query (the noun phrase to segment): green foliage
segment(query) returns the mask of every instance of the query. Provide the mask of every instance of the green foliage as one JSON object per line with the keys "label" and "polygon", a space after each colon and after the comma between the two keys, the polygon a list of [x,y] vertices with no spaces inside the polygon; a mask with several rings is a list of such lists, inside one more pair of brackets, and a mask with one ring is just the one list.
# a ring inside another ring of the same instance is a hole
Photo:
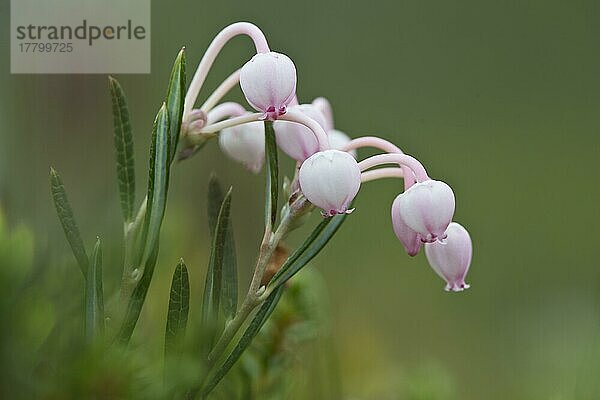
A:
{"label": "green foliage", "polygon": [[50,174],[51,192],[55,207],[60,221],[67,239],[71,247],[73,253],[82,272],[85,278],[87,274],[89,262],[85,247],[71,207],[67,197],[66,190],[58,173],[54,168],[50,168]]}
{"label": "green foliage", "polygon": [[183,342],[187,325],[189,310],[190,293],[188,271],[184,262],[181,259],[174,272],[171,285],[165,335],[165,359],[181,355]]}
{"label": "green foliage", "polygon": [[135,198],[135,174],[134,163],[133,136],[128,107],[126,97],[124,91],[116,79],[109,77],[109,85],[112,101],[114,128],[114,143],[116,154],[117,173],[121,207],[125,222],[131,222],[134,216]]}
{"label": "green foliage", "polygon": [[[210,253],[200,314],[189,314],[192,303],[188,270],[183,261],[179,262],[172,276],[165,326],[163,369],[156,368],[151,356],[128,344],[138,323],[158,261],[159,245],[166,210],[172,162],[176,153],[181,129],[185,94],[185,54],[182,48],[176,59],[171,72],[166,97],[155,118],[151,136],[147,194],[136,212],[133,137],[125,92],[116,79],[109,77],[109,85],[113,107],[114,141],[120,205],[125,224],[123,273],[119,296],[108,296],[107,309],[104,305],[103,245],[98,237],[90,259],[87,254],[61,179],[55,170],[51,169],[51,189],[58,216],[77,261],[86,279],[83,297],[83,313],[77,311],[77,302],[64,300],[68,308],[61,307],[53,329],[45,335],[45,342],[54,343],[61,335],[68,339],[68,346],[56,347],[40,345],[45,359],[57,360],[62,353],[61,369],[39,367],[33,360],[30,369],[43,381],[53,382],[66,379],[69,384],[62,387],[53,384],[36,394],[53,397],[81,398],[94,397],[127,398],[176,398],[198,394],[205,396],[212,392],[220,381],[233,373],[232,378],[241,377],[240,386],[228,388],[231,393],[259,394],[261,390],[252,382],[256,375],[247,369],[250,358],[244,357],[269,320],[286,290],[286,282],[316,256],[342,224],[345,215],[324,220],[286,262],[267,288],[259,286],[268,265],[275,251],[290,231],[304,222],[300,217],[313,208],[309,204],[300,211],[291,209],[288,201],[283,208],[280,223],[277,227],[279,184],[278,153],[272,121],[265,121],[266,173],[265,206],[265,231],[249,291],[238,307],[238,278],[236,250],[231,215],[232,187],[225,194],[214,175],[210,181],[208,191],[208,222],[211,236]],[[188,320],[195,317],[200,320],[201,346],[191,345],[196,339],[187,340]],[[302,315],[302,307],[295,303],[292,315]],[[279,356],[275,350],[264,359]],[[143,381],[161,384],[139,385]],[[281,338],[289,331],[282,327]],[[0,239],[2,239],[2,222],[0,218]],[[77,314],[84,315],[82,319],[72,318]],[[74,379],[79,370],[81,381]],[[81,321],[83,335],[78,327]],[[298,297],[296,289],[291,295]],[[112,380],[109,386],[102,384]]]}
{"label": "green foliage", "polygon": [[[237,261],[235,243],[231,218],[229,218],[225,233],[223,247],[223,255],[221,287],[221,298],[220,303],[224,314],[226,318],[233,318],[237,308],[238,296]],[[211,238],[214,238],[218,215],[224,200],[223,191],[215,175],[212,175],[209,181],[208,196],[208,220]]]}
{"label": "green foliage", "polygon": [[158,242],[160,230],[165,213],[170,171],[169,148],[169,120],[164,102],[154,121],[150,154],[150,162],[147,200],[147,210],[145,216],[141,243],[142,247],[139,265],[141,266],[141,277],[132,294],[127,307],[126,313],[117,337],[118,342],[125,344],[129,341],[139,317],[155,267],[158,254]]}
{"label": "green foliage", "polygon": [[183,47],[175,60],[171,73],[167,90],[166,101],[170,124],[169,127],[170,137],[169,141],[170,151],[170,162],[174,159],[177,149],[182,123],[182,119],[184,107],[186,82],[185,68],[186,64],[185,51]]}
{"label": "green foliage", "polygon": [[102,266],[102,246],[100,238],[97,238],[93,251],[88,276],[86,281],[85,300],[86,315],[85,322],[85,333],[87,338],[90,342],[103,334],[104,328],[104,310],[103,289]]}
{"label": "green foliage", "polygon": [[269,288],[277,289],[286,282],[312,260],[325,246],[337,231],[346,218],[347,214],[341,214],[327,219],[323,219],[306,240],[302,244],[286,261],[279,271],[275,275],[269,283]]}
{"label": "green foliage", "polygon": [[249,324],[237,343],[222,365],[216,371],[202,390],[202,394],[205,396],[212,391],[215,387],[223,378],[241,356],[251,343],[275,308],[283,292],[283,288],[279,288],[268,297],[264,302]]}
{"label": "green foliage", "polygon": [[[225,240],[231,225],[230,221],[231,199],[232,188],[230,188],[223,199],[214,225],[210,259],[205,283],[202,308],[202,319],[203,323],[210,332],[209,334],[208,345],[212,344],[217,331],[217,323],[222,297],[222,290],[223,267],[225,256]],[[208,205],[209,209],[209,214],[214,216],[215,202],[218,201],[218,192],[215,187],[216,183],[213,183],[213,189],[208,192],[213,195],[209,199]]]}

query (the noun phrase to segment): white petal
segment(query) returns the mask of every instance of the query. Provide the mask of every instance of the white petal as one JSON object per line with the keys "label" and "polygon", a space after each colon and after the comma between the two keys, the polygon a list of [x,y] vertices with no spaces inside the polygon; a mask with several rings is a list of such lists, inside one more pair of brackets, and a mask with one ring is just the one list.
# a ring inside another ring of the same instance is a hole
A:
{"label": "white petal", "polygon": [[399,208],[401,195],[397,196],[392,205],[391,212],[393,230],[397,237],[403,245],[407,253],[411,256],[417,255],[422,245],[419,235],[409,227],[406,224],[402,219]]}
{"label": "white petal", "polygon": [[453,191],[448,185],[440,181],[428,180],[416,184],[402,194],[399,207],[400,213],[405,223],[412,229],[421,235],[423,239],[433,241],[437,238],[443,238],[444,233],[454,214],[455,202]]}
{"label": "white petal", "polygon": [[261,169],[264,161],[265,153],[264,124],[261,122],[252,122],[250,123],[225,129],[219,134],[219,144],[224,153],[233,159],[243,164],[254,173],[258,173]]}
{"label": "white petal", "polygon": [[299,179],[301,190],[310,202],[319,207],[328,215],[346,212],[349,205],[356,195],[360,187],[360,170],[355,159],[347,153],[336,150],[327,150],[314,154],[305,161],[300,168]]}
{"label": "white petal", "polygon": [[[274,128],[278,146],[290,157],[298,161],[303,161],[319,150],[318,142],[312,130],[301,124],[293,122],[279,120],[274,122]],[[310,104],[303,104],[301,105],[291,106],[289,110],[296,110],[300,111],[317,122],[322,128],[325,124],[325,117],[317,108]]]}
{"label": "white petal", "polygon": [[472,257],[472,242],[468,231],[458,223],[452,222],[446,231],[447,238],[442,242],[429,243],[425,244],[425,254],[433,270],[448,283],[447,290],[460,291],[469,287],[464,281],[466,275],[469,269]]}
{"label": "white petal", "polygon": [[291,59],[283,54],[273,52],[257,54],[242,67],[240,74],[240,85],[247,100],[253,107],[259,111],[267,112],[271,108],[278,110],[288,105],[295,93],[296,83],[296,71],[295,66]]}

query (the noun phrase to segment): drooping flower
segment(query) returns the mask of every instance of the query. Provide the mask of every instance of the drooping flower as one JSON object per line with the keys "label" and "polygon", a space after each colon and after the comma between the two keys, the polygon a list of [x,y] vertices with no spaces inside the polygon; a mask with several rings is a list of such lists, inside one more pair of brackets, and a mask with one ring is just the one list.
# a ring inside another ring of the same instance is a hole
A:
{"label": "drooping flower", "polygon": [[249,104],[257,110],[265,113],[265,118],[274,120],[280,115],[284,114],[288,105],[295,95],[296,83],[296,69],[294,64],[290,58],[283,54],[274,52],[269,52],[265,53],[258,53],[242,67],[240,74],[240,86]]}
{"label": "drooping flower", "polygon": [[[343,132],[335,129],[330,129],[327,133],[331,149],[342,150],[351,142],[351,138]],[[356,150],[350,150],[349,153],[355,158],[358,156]]]}
{"label": "drooping flower", "polygon": [[265,151],[264,124],[261,122],[253,122],[229,128],[223,129],[219,136],[219,144],[224,153],[233,159],[245,165],[251,172],[256,173],[260,172],[264,163]]}
{"label": "drooping flower", "polygon": [[425,244],[425,254],[432,268],[447,284],[445,289],[448,291],[461,291],[470,287],[464,280],[469,269],[472,257],[472,242],[468,231],[458,223],[452,222],[446,230],[447,238],[442,242],[429,243]]}
{"label": "drooping flower", "polygon": [[356,161],[350,154],[337,150],[326,150],[315,153],[303,162],[299,172],[299,180],[301,191],[311,203],[320,208],[324,216],[331,216],[338,214],[352,212],[348,208],[360,188],[361,178],[361,173]]}
{"label": "drooping flower", "polygon": [[[315,153],[319,150],[319,144],[313,132],[306,126],[295,122],[283,121],[275,121],[273,125],[275,132],[278,146],[290,157],[298,161],[303,161]],[[325,127],[325,117],[318,109],[311,104],[301,104],[303,105],[290,106],[289,110],[296,110],[301,112],[305,115],[316,121],[321,127]]]}
{"label": "drooping flower", "polygon": [[416,256],[419,252],[423,243],[420,238],[418,233],[413,230],[405,223],[401,217],[400,206],[402,195],[398,195],[392,204],[391,213],[393,230],[397,237],[403,245],[406,251],[409,256]]}
{"label": "drooping flower", "polygon": [[[406,226],[419,235],[420,240],[426,243],[431,243],[437,240],[443,240],[446,236],[445,232],[453,217],[455,206],[455,200],[453,191],[446,183],[439,181],[429,179],[415,184],[397,197],[394,203],[397,203],[394,209],[396,213],[392,220],[403,222]],[[404,229],[398,228],[399,232]]]}

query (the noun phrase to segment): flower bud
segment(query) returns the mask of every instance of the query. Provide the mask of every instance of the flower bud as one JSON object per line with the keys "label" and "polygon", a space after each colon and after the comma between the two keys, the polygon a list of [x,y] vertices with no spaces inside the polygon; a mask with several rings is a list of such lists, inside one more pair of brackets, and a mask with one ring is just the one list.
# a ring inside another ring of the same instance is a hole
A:
{"label": "flower bud", "polygon": [[308,200],[316,206],[321,208],[324,216],[332,216],[336,214],[349,213],[353,210],[348,210],[349,205],[356,195],[360,187],[361,181],[361,173],[357,162],[350,154],[337,150],[326,150],[314,154],[304,161],[299,172],[299,181],[301,190]]}
{"label": "flower bud", "polygon": [[[278,146],[290,157],[298,161],[303,161],[318,151],[319,147],[317,139],[311,129],[299,123],[286,121],[275,121],[273,125],[275,132]],[[325,126],[325,117],[316,107],[310,104],[303,104],[301,105],[291,106],[290,109],[298,110],[318,123],[321,127]]]}
{"label": "flower bud", "polygon": [[265,147],[264,124],[261,122],[253,122],[224,129],[219,133],[219,144],[223,152],[233,159],[245,165],[252,173],[258,173],[262,168],[265,156]]}
{"label": "flower bud", "polygon": [[401,195],[398,195],[392,204],[391,213],[393,230],[397,237],[403,245],[409,256],[416,256],[419,252],[423,243],[422,242],[418,233],[408,227],[401,217],[400,212]]}
{"label": "flower bud", "polygon": [[287,106],[295,95],[296,83],[296,69],[294,64],[290,58],[283,54],[272,52],[266,53],[258,53],[241,68],[240,77],[240,86],[249,104],[257,110],[265,113],[265,117],[269,119],[275,119],[280,115],[284,114]]}
{"label": "flower bud", "polygon": [[[332,129],[327,132],[328,136],[329,142],[331,149],[342,150],[351,140],[351,138],[343,132],[335,129]],[[357,154],[356,150],[347,151],[356,159]]]}
{"label": "flower bud", "polygon": [[410,229],[419,234],[421,240],[425,243],[430,243],[445,238],[445,232],[453,217],[455,206],[455,200],[453,191],[446,183],[434,180],[427,180],[415,184],[396,198],[397,206],[397,218],[400,218],[406,225]]}
{"label": "flower bud", "polygon": [[444,242],[429,243],[425,245],[425,254],[433,270],[442,278],[447,282],[446,291],[462,291],[470,287],[464,281],[470,265],[472,257],[472,242],[469,234],[466,229],[456,222],[452,222],[448,227],[446,231],[447,237]]}

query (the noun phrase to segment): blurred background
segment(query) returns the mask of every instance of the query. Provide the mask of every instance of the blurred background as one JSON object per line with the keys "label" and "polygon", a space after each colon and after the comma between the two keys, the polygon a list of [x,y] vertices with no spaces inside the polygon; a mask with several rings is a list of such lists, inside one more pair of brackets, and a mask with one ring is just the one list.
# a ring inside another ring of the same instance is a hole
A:
{"label": "blurred background", "polygon": [[[598,165],[600,153],[600,54],[598,50],[600,3],[596,1],[359,1],[329,2],[310,0],[283,2],[223,1],[152,1],[152,74],[117,76],[127,93],[134,132],[139,197],[144,193],[151,123],[163,97],[172,63],[181,45],[187,48],[189,80],[210,40],[224,25],[241,20],[253,22],[265,32],[272,49],[289,54],[298,68],[298,94],[302,103],[324,95],[334,106],[336,127],[352,136],[375,134],[391,140],[426,164],[430,175],[450,183],[458,197],[455,220],[468,227],[474,242],[474,256],[468,280],[471,290],[449,295],[422,255],[410,260],[392,232],[389,213],[392,200],[401,189],[401,181],[387,180],[365,185],[355,203],[356,210],[310,268],[321,273],[328,300],[332,345],[336,355],[341,391],[347,399],[595,399],[600,397],[600,282],[596,225],[600,223]],[[3,372],[29,362],[53,330],[62,340],[73,327],[58,324],[65,302],[77,311],[82,297],[82,281],[57,219],[49,194],[48,171],[52,164],[62,175],[83,235],[90,248],[97,234],[105,238],[106,291],[116,290],[119,278],[121,227],[112,142],[112,115],[106,75],[9,75],[9,0],[0,0],[0,193],[3,287],[10,295],[2,309],[17,322],[1,334],[6,345],[9,335],[18,336],[28,348],[2,361]],[[233,214],[242,288],[246,288],[262,232],[263,175],[253,176],[238,164],[223,157],[215,143],[210,143],[199,155],[174,167],[157,272],[134,341],[143,348],[164,326],[169,280],[179,257],[186,258],[194,297],[200,299],[208,253],[205,195],[209,174],[216,171],[224,185],[234,185]],[[205,95],[253,54],[248,38],[232,40],[217,60],[201,94]],[[292,174],[292,162],[283,161],[281,173]],[[16,276],[23,282],[17,291],[9,291]],[[290,247],[302,240],[301,232],[289,238]],[[239,89],[227,97],[243,103]]]}

